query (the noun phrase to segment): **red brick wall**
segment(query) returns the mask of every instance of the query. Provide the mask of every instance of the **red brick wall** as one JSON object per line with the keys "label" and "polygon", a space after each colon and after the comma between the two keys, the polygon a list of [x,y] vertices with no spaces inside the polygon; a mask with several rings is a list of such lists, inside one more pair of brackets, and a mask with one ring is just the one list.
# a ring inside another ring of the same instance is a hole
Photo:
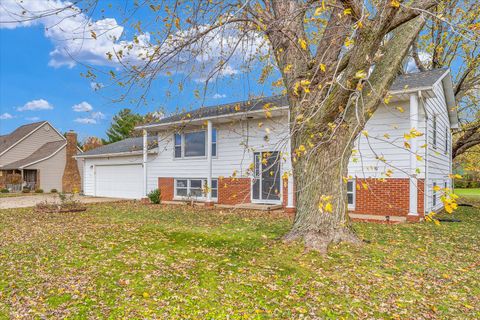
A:
{"label": "red brick wall", "polygon": [[[409,211],[409,179],[403,178],[390,178],[383,181],[376,179],[356,179],[356,199],[355,210],[351,213],[362,214],[366,214],[387,216],[406,216]],[[423,180],[419,180],[418,187],[418,211],[421,216],[423,213],[423,199],[424,201],[423,191],[424,185]],[[364,182],[368,187],[366,190],[363,186]]]}
{"label": "red brick wall", "polygon": [[251,178],[218,178],[218,204],[226,204],[231,205],[243,203],[251,203]]}
{"label": "red brick wall", "polygon": [[165,201],[169,201],[173,200],[174,196],[174,178],[164,178],[160,177],[159,179],[158,177],[158,187],[161,193],[161,199]]}
{"label": "red brick wall", "polygon": [[[282,200],[282,206],[285,208],[287,206],[288,202],[288,179],[282,179],[282,193],[283,191]],[[293,201],[293,205],[295,208],[296,204],[296,200],[295,187],[294,185]]]}

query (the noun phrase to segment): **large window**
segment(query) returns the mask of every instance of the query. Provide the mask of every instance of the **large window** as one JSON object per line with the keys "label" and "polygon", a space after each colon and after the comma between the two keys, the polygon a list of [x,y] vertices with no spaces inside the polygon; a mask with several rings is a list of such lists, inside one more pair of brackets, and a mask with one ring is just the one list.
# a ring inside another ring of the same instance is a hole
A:
{"label": "large window", "polygon": [[[175,194],[174,192],[176,198],[186,198],[205,199],[207,196],[207,192],[208,188],[207,179],[201,178],[192,178],[190,179],[176,179],[175,182]],[[210,186],[212,199],[216,199],[218,196],[218,183],[217,179],[212,179],[212,186]]]}
{"label": "large window", "polygon": [[[207,134],[205,130],[197,131],[180,134],[174,134],[174,158],[193,157],[202,157],[206,156],[207,151],[206,150],[207,143],[206,142],[207,138]],[[216,129],[212,129],[212,156],[217,156],[217,133]]]}
{"label": "large window", "polygon": [[347,198],[348,208],[350,209],[354,209],[355,207],[355,181],[353,180],[351,180],[347,182]]}

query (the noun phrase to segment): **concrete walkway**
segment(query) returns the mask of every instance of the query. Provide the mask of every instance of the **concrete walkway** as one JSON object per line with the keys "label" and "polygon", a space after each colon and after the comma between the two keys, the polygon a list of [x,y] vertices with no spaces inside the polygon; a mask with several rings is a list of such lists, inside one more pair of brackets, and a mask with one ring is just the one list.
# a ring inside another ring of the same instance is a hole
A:
{"label": "concrete walkway", "polygon": [[[34,194],[36,195],[20,196],[0,198],[0,209],[20,208],[27,207],[33,207],[38,203],[42,202],[46,200],[49,202],[59,202],[59,198],[58,195],[52,194]],[[83,203],[92,203],[109,202],[126,200],[128,199],[112,198],[93,197],[87,196],[81,196],[77,195],[74,200],[78,200]]]}

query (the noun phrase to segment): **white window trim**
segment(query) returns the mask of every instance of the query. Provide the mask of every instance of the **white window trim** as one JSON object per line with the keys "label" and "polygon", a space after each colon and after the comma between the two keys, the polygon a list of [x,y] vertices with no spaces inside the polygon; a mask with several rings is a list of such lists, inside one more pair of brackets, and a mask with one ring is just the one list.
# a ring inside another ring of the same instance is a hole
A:
{"label": "white window trim", "polygon": [[[208,139],[207,134],[207,130],[205,129],[195,130],[197,129],[193,129],[191,130],[180,132],[174,132],[173,135],[173,160],[207,159],[208,145],[207,141]],[[185,156],[185,134],[190,133],[197,132],[201,132],[201,131],[205,132],[205,155],[203,156]],[[175,148],[176,146],[175,141],[175,137],[176,133],[180,135],[181,143],[180,145],[181,149],[181,157],[176,157],[175,154]],[[216,154],[212,155],[212,159],[217,159],[218,157],[218,138],[218,130],[217,128],[213,128],[213,130],[216,130],[216,140],[217,141],[213,142],[213,136],[212,139],[212,145],[215,144],[216,146]]]}
{"label": "white window trim", "polygon": [[[202,184],[201,189],[204,190],[207,182],[207,178],[202,177],[200,178],[174,178],[174,200],[185,200],[192,199],[192,197],[186,196],[181,196],[177,195],[177,180],[187,180],[187,194],[191,193],[190,192],[191,184],[191,180],[201,180]],[[217,178],[212,178],[212,181],[215,180],[217,181],[217,197],[212,196],[211,198],[215,203],[218,199],[219,188],[219,183]],[[202,201],[204,201],[207,199],[206,195],[202,195],[201,197],[194,197],[194,199]]]}
{"label": "white window trim", "polygon": [[349,193],[353,194],[353,204],[348,204],[348,196],[347,199],[347,206],[349,210],[355,210],[356,198],[356,180],[354,179],[352,179],[347,182],[349,182],[351,181],[353,185],[352,186],[352,192],[349,192],[347,188],[347,196]]}

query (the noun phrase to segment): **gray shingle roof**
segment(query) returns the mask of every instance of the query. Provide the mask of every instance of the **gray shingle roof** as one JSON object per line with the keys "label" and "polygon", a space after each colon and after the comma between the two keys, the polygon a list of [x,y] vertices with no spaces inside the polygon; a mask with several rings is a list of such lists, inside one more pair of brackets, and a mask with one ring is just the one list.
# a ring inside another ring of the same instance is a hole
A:
{"label": "gray shingle roof", "polygon": [[37,161],[44,159],[48,157],[66,145],[66,141],[62,140],[60,141],[56,141],[47,143],[41,146],[41,147],[25,158],[13,162],[5,165],[0,168],[2,169],[8,170],[15,169],[19,169],[24,167]]}
{"label": "gray shingle roof", "polygon": [[276,107],[288,106],[288,101],[286,96],[272,96],[268,97],[255,99],[207,107],[202,107],[188,112],[184,112],[179,114],[164,118],[158,121],[151,123],[147,125],[168,123],[181,121],[195,119],[220,116],[229,114],[240,113],[262,110],[265,104],[271,103],[271,108]]}
{"label": "gray shingle roof", "polygon": [[[112,154],[129,152],[140,151],[143,149],[143,137],[135,137],[133,138],[129,138],[113,143],[82,153],[79,157],[107,154]],[[148,136],[148,149],[150,150],[157,147],[157,136]]]}
{"label": "gray shingle roof", "polygon": [[47,121],[42,121],[40,122],[32,123],[24,125],[19,127],[9,134],[8,135],[4,135],[0,137],[0,153],[4,152],[6,150],[12,146],[21,139],[23,138],[37,128],[45,123]]}
{"label": "gray shingle roof", "polygon": [[436,69],[422,72],[412,73],[398,76],[395,80],[390,89],[392,91],[403,90],[408,89],[408,90],[425,87],[430,87],[438,81],[445,73],[449,69],[445,68]]}
{"label": "gray shingle roof", "polygon": [[[288,100],[286,96],[282,95],[280,96],[275,96],[255,99],[207,107],[203,107],[188,112],[184,112],[179,114],[164,118],[158,121],[147,124],[148,125],[164,124],[182,121],[205,118],[225,115],[245,112],[261,110],[265,104],[270,103],[275,106],[280,107],[288,105]],[[389,90],[393,91],[426,87],[430,87],[443,76],[448,69],[446,67],[441,69],[436,69],[423,72],[419,72],[398,76]]]}

